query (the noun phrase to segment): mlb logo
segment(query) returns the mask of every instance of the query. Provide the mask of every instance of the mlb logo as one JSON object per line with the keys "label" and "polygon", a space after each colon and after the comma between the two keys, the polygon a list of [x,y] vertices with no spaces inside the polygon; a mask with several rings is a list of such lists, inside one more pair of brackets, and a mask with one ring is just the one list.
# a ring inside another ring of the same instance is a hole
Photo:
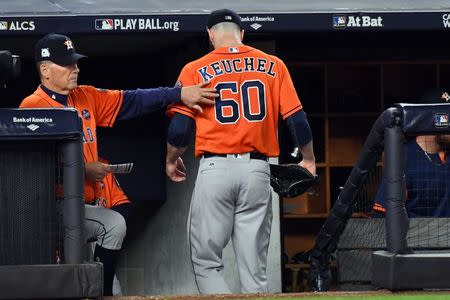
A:
{"label": "mlb logo", "polygon": [[8,25],[7,21],[0,21],[0,30],[6,30],[8,29]]}
{"label": "mlb logo", "polygon": [[449,115],[446,113],[439,113],[435,114],[435,127],[440,128],[445,128],[449,126]]}
{"label": "mlb logo", "polygon": [[239,51],[240,50],[236,47],[230,47],[229,50],[230,53],[238,53]]}
{"label": "mlb logo", "polygon": [[334,15],[333,18],[333,27],[336,28],[345,28],[347,23],[347,16],[345,15]]}
{"label": "mlb logo", "polygon": [[95,22],[95,29],[98,30],[113,30],[113,19],[96,19]]}
{"label": "mlb logo", "polygon": [[41,56],[42,58],[46,58],[50,57],[50,55],[49,48],[41,48]]}

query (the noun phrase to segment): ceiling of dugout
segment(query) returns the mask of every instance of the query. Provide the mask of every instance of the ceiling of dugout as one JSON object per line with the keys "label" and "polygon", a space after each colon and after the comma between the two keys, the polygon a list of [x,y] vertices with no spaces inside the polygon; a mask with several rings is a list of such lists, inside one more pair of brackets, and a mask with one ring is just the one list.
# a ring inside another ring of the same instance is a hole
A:
{"label": "ceiling of dugout", "polygon": [[[206,0],[187,0],[183,1],[173,0],[156,1],[148,0],[74,0],[2,0],[0,11],[1,15],[21,14],[25,15],[54,14],[117,14],[151,13],[176,14],[183,13],[192,14],[204,14],[224,6],[222,1]],[[450,9],[450,4],[447,0],[431,1],[416,0],[380,1],[357,1],[353,0],[341,1],[334,0],[310,1],[289,0],[275,1],[255,1],[227,0],[227,7],[241,13],[261,13],[324,12],[378,12],[401,11],[444,11]]]}

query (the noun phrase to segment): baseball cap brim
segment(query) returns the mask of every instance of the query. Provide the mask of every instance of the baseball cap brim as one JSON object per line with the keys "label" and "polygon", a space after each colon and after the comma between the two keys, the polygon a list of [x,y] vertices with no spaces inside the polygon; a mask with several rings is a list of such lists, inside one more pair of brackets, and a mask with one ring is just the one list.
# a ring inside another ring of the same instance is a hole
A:
{"label": "baseball cap brim", "polygon": [[63,66],[70,65],[76,63],[79,59],[83,58],[87,58],[87,56],[77,53],[73,53],[61,59],[52,59],[50,60],[57,64]]}

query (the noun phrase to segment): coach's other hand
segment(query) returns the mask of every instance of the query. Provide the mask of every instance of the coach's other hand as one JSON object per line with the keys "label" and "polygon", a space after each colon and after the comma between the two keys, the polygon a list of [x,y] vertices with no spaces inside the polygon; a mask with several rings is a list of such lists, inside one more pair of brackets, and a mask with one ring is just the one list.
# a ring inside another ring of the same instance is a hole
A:
{"label": "coach's other hand", "polygon": [[172,161],[168,160],[166,162],[166,173],[171,180],[175,182],[180,182],[185,180],[186,178],[186,168],[180,156],[176,161]]}
{"label": "coach's other hand", "polygon": [[106,164],[99,162],[87,162],[85,165],[85,174],[87,179],[92,182],[97,182],[103,180],[104,177],[110,172],[108,164]]}
{"label": "coach's other hand", "polygon": [[205,82],[192,86],[182,87],[181,92],[181,99],[183,103],[187,106],[196,110],[199,112],[204,112],[199,104],[213,105],[215,101],[210,99],[216,97],[220,95],[216,93],[216,89],[212,88],[204,88],[211,82]]}

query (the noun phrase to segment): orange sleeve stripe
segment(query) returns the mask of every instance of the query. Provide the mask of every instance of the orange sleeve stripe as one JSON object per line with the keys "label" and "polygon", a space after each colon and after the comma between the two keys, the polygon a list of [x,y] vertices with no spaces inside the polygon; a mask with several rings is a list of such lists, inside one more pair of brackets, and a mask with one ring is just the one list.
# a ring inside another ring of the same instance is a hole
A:
{"label": "orange sleeve stripe", "polygon": [[282,116],[283,120],[284,120],[296,112],[302,109],[303,108],[301,104],[299,104],[299,105],[289,111],[283,115]]}
{"label": "orange sleeve stripe", "polygon": [[373,210],[381,212],[386,212],[386,209],[382,206],[379,204],[375,203],[373,206]]}
{"label": "orange sleeve stripe", "polygon": [[127,198],[123,199],[118,201],[117,200],[111,203],[111,207],[117,206],[122,204],[131,203],[131,201]]}
{"label": "orange sleeve stripe", "polygon": [[168,110],[167,114],[169,117],[173,117],[174,114],[178,112],[179,113],[187,116],[193,118],[191,119],[195,119],[195,115],[189,108],[182,106],[175,106],[177,107],[172,107]]}

